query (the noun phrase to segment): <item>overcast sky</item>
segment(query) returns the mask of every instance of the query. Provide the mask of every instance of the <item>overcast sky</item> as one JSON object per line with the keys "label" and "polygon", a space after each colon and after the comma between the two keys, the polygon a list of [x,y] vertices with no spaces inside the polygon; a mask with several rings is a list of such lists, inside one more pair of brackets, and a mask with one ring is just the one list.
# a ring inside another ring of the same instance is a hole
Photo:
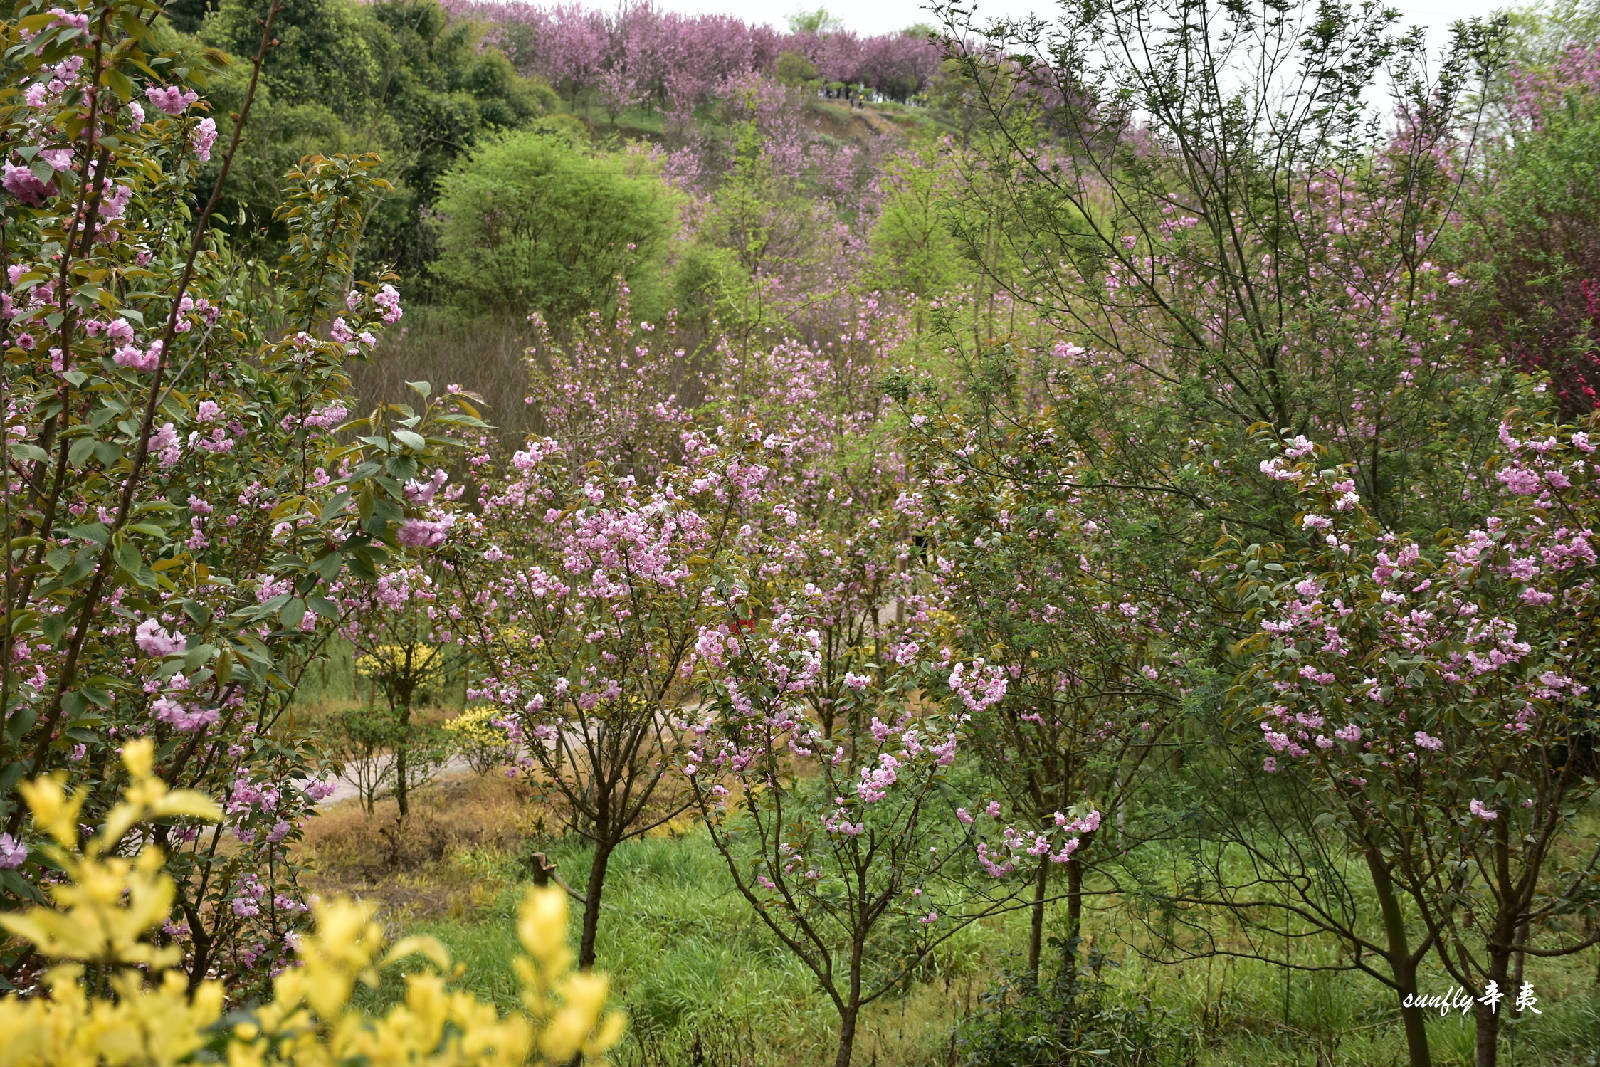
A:
{"label": "overcast sky", "polygon": [[[788,15],[798,10],[815,10],[819,5],[843,20],[846,28],[865,36],[904,28],[916,23],[934,21],[922,0],[762,0],[653,0],[659,8],[690,13],[729,13],[751,23],[766,23],[784,29]],[[1402,14],[1405,23],[1426,26],[1431,44],[1442,44],[1445,30],[1453,20],[1482,15],[1507,5],[1505,0],[1389,0]],[[1048,18],[1056,5],[1038,0],[977,0],[977,17],[1018,16],[1032,12]],[[607,11],[616,5],[605,0],[581,0],[588,6]]]}

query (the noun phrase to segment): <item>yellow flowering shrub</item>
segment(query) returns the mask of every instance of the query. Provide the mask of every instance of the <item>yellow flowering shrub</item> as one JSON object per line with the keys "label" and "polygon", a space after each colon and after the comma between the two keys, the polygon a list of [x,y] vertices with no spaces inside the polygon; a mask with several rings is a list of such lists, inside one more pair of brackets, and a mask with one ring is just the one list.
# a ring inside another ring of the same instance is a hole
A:
{"label": "yellow flowering shrub", "polygon": [[453,748],[463,756],[474,771],[481,775],[506,762],[511,755],[511,740],[505,729],[493,721],[506,713],[490,705],[472,705],[457,716],[445,722],[442,727],[450,737]]}
{"label": "yellow flowering shrub", "polygon": [[[459,975],[442,945],[430,938],[406,938],[387,948],[371,904],[339,899],[313,906],[314,930],[302,940],[299,963],[275,978],[271,999],[248,1013],[223,1019],[223,988],[206,981],[191,993],[177,964],[181,950],[153,945],[146,938],[168,916],[174,891],[158,850],[147,846],[131,858],[113,854],[130,829],[151,818],[180,816],[217,820],[222,814],[210,799],[198,793],[170,790],[152,773],[154,746],[146,739],[125,745],[123,759],[133,781],[98,833],[79,848],[76,823],[82,798],[66,794],[64,775],[51,775],[21,789],[66,878],[50,889],[54,904],[0,917],[0,926],[57,962],[42,976],[48,997],[0,998],[0,1061],[16,1065],[181,1064],[208,1047],[222,1050],[228,1064],[565,1064],[580,1054],[598,1064],[622,1036],[623,1016],[603,1011],[609,980],[599,973],[575,972],[567,938],[567,899],[560,889],[530,889],[519,910],[517,933],[526,954],[513,961],[522,986],[522,1013],[506,1016],[449,983]],[[357,981],[375,986],[380,970],[419,953],[439,969],[407,976],[405,998],[380,1017],[368,1016],[348,1004]]]}
{"label": "yellow flowering shrub", "polygon": [[380,685],[402,687],[408,691],[427,687],[440,679],[444,665],[444,654],[438,647],[421,643],[395,643],[376,646],[357,656],[354,664],[357,672],[364,677],[375,679]]}

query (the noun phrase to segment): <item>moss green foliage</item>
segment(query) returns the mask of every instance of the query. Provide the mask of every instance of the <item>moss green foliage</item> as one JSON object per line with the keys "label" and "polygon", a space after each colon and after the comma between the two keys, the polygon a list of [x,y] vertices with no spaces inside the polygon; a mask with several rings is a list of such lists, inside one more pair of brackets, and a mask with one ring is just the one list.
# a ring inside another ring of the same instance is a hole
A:
{"label": "moss green foliage", "polygon": [[872,274],[883,288],[901,288],[920,297],[936,296],[972,280],[976,271],[965,257],[952,229],[957,180],[952,164],[938,143],[926,142],[886,166],[883,182],[886,199],[871,232]]}
{"label": "moss green foliage", "polygon": [[[449,18],[437,0],[392,0],[364,5],[351,0],[289,0],[278,17],[278,45],[267,52],[262,71],[262,89],[221,215],[243,221],[242,235],[271,242],[282,236],[271,217],[281,175],[303,154],[339,150],[379,151],[394,188],[368,219],[362,252],[364,263],[395,266],[409,283],[419,281],[434,253],[431,230],[423,222],[443,173],[486,133],[517,127],[554,109],[555,96],[543,83],[519,76],[500,52],[482,47],[478,26]],[[207,13],[199,5],[176,25],[195,31],[201,41],[236,58],[216,97],[220,119],[242,93],[247,59],[254,53],[263,0],[223,0]]]}
{"label": "moss green foliage", "polygon": [[619,275],[634,289],[633,306],[638,317],[651,319],[662,309],[658,285],[666,244],[675,219],[674,198],[639,157],[586,151],[558,133],[518,132],[486,144],[444,177],[437,206],[439,252],[436,271],[444,292],[458,308],[471,313],[513,313],[537,310],[554,323],[606,306],[614,296]]}

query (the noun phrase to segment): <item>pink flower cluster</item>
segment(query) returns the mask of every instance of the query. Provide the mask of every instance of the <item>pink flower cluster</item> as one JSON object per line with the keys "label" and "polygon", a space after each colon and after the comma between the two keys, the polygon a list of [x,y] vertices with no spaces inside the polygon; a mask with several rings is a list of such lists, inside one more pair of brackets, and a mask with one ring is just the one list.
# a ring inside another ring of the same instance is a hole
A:
{"label": "pink flower cluster", "polygon": [[147,655],[154,657],[163,657],[185,651],[186,639],[180,634],[170,633],[163,628],[158,620],[151,618],[140,623],[135,632],[135,642],[138,648]]}
{"label": "pink flower cluster", "polygon": [[[183,89],[179,86],[147,87],[145,94],[147,99],[159,110],[168,115],[180,116],[199,99],[196,91]],[[213,140],[215,127],[213,122],[212,127]]]}

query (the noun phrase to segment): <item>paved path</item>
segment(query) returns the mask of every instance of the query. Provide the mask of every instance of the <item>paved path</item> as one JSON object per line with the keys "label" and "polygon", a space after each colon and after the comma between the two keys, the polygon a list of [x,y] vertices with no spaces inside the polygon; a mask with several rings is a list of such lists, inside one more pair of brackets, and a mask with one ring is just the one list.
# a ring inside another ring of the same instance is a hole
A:
{"label": "paved path", "polygon": [[[340,777],[333,777],[334,791],[317,803],[319,809],[330,808],[346,801],[359,798],[360,792],[356,786]],[[465,756],[455,755],[449,758],[432,777],[432,781],[465,777],[473,772]],[[683,717],[700,710],[702,704],[694,703],[677,708],[678,717]],[[576,748],[580,736],[576,730],[568,730],[569,746]],[[381,792],[380,797],[390,795],[393,788]],[[554,740],[548,740],[543,743],[548,747],[554,744]],[[664,727],[669,726],[669,720],[662,723]]]}
{"label": "paved path", "polygon": [[[359,799],[360,791],[356,786],[342,778],[333,777],[334,791],[316,803],[319,809],[328,809],[350,800]],[[465,758],[461,756],[452,756],[444,763],[431,780],[464,777],[473,772]],[[392,788],[380,793],[380,798],[392,794]]]}

